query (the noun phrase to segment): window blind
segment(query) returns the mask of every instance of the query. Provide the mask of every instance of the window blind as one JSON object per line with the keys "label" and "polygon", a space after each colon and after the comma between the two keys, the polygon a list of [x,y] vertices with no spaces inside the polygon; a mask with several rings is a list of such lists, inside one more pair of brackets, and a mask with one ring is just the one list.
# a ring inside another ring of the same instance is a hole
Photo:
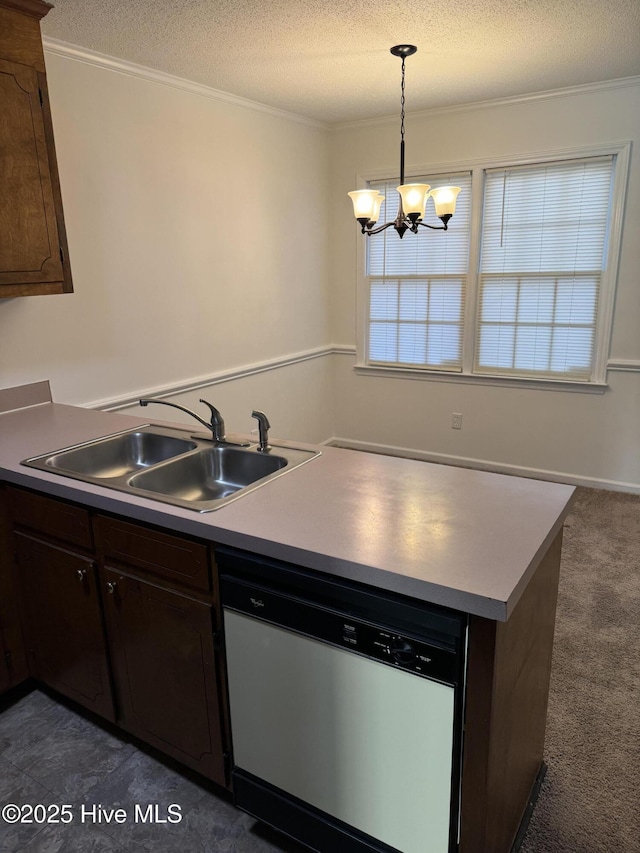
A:
{"label": "window blind", "polygon": [[613,180],[613,156],[490,171],[486,174],[484,198],[475,365],[475,372],[545,377],[589,381],[593,370],[597,314],[603,273],[606,267],[609,214]]}
{"label": "window blind", "polygon": [[[423,182],[433,186],[456,185],[461,187],[455,214],[447,232],[435,232],[420,226],[418,234],[407,232],[401,240],[393,227],[367,238],[367,271],[369,283],[369,314],[368,363],[459,371],[462,367],[462,343],[466,284],[468,268],[471,208],[471,173],[444,176],[411,178],[411,182]],[[380,213],[379,224],[395,219],[398,208],[397,179],[370,183],[370,187],[379,190],[385,197]],[[429,200],[425,221],[433,225],[442,225],[433,208],[433,202]]]}

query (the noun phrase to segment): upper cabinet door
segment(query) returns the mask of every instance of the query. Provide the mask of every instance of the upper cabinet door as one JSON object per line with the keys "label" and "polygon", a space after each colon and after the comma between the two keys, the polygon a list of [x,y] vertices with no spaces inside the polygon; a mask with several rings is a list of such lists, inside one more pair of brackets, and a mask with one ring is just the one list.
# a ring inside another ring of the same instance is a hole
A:
{"label": "upper cabinet door", "polygon": [[0,102],[4,119],[0,123],[0,173],[2,181],[0,201],[0,284],[59,282],[64,279],[57,225],[37,72],[33,69],[0,59]]}
{"label": "upper cabinet door", "polygon": [[0,297],[61,293],[73,291],[68,257],[61,199],[38,19],[29,11],[17,11],[24,5],[15,0],[7,5],[7,0],[0,1]]}

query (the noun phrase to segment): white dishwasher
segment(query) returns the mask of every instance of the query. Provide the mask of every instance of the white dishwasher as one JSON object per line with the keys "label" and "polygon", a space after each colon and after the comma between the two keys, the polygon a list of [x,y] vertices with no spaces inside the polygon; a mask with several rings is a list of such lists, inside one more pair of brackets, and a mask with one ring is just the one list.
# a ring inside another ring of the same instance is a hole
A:
{"label": "white dishwasher", "polygon": [[418,603],[410,599],[221,547],[216,553],[221,583],[232,736],[234,801],[238,807],[321,853],[360,853],[366,851],[413,853],[451,853],[457,846],[466,616],[457,612]]}

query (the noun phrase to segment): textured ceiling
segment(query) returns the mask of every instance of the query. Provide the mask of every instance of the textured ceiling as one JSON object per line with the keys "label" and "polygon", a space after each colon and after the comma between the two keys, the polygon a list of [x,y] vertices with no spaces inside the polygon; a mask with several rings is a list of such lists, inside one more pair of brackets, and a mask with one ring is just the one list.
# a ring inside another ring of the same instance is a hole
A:
{"label": "textured ceiling", "polygon": [[417,44],[419,53],[407,60],[407,111],[531,93],[640,74],[640,0],[467,0],[404,4],[394,0],[171,0],[52,0],[56,7],[42,21],[43,35],[136,63],[271,106],[330,123],[395,114],[399,109],[400,61],[388,53],[395,43]]}

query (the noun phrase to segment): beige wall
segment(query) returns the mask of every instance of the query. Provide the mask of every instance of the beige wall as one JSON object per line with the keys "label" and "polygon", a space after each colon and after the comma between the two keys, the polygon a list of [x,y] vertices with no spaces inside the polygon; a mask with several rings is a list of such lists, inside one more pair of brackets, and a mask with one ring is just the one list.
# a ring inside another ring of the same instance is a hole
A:
{"label": "beige wall", "polygon": [[[632,140],[632,151],[611,350],[609,354],[608,389],[603,395],[476,385],[454,381],[427,381],[356,375],[353,355],[335,356],[336,435],[348,441],[377,449],[408,448],[419,456],[502,470],[640,490],[640,227],[640,79],[616,85],[586,88],[580,92],[407,116],[407,168],[472,162]],[[356,265],[364,242],[352,217],[346,191],[355,188],[358,174],[381,170],[398,171],[398,121],[339,126],[332,134],[333,318],[335,340],[353,348],[356,340]],[[451,413],[463,413],[463,430],[451,430]]]}
{"label": "beige wall", "polygon": [[[284,365],[203,387],[163,396],[167,401],[185,406],[208,418],[208,409],[198,402],[201,398],[210,401],[221,411],[228,431],[246,434],[257,431],[257,423],[251,416],[252,409],[263,410],[271,423],[270,437],[309,442],[319,444],[332,437],[334,416],[332,375],[330,357],[321,355],[288,365]],[[135,404],[117,409],[121,412],[149,418],[150,422],[165,420],[194,424],[193,418],[163,406],[151,405],[144,409]]]}
{"label": "beige wall", "polygon": [[[398,119],[328,129],[312,123],[131,74],[48,49],[46,55],[75,289],[73,295],[0,300],[0,388],[49,379],[55,401],[105,406],[153,393],[197,409],[200,396],[221,407],[230,430],[251,430],[251,408],[266,409],[276,436],[318,442],[335,437],[359,446],[520,473],[640,490],[640,171],[636,152],[640,138],[640,80],[543,98],[407,115],[407,168],[521,155],[630,140],[633,144],[607,391],[600,395],[356,375],[353,369],[356,332],[356,264],[363,246],[345,194],[363,171],[397,171]],[[451,431],[451,412],[463,413],[463,430]],[[305,206],[292,215],[299,186],[305,189]],[[247,204],[231,207],[229,200],[235,192]],[[151,418],[169,413],[158,406]],[[344,350],[330,356],[332,343]]]}
{"label": "beige wall", "polygon": [[[325,346],[331,341],[328,320],[328,140],[323,126],[123,73],[48,51],[46,59],[75,293],[71,295],[0,300],[0,388],[49,378],[55,401],[87,405],[104,400],[133,397],[159,387],[169,387]],[[289,368],[281,377],[298,396],[308,380],[308,368]],[[260,402],[238,384],[239,410],[249,410]],[[299,215],[296,204],[299,187],[314,201]]]}

